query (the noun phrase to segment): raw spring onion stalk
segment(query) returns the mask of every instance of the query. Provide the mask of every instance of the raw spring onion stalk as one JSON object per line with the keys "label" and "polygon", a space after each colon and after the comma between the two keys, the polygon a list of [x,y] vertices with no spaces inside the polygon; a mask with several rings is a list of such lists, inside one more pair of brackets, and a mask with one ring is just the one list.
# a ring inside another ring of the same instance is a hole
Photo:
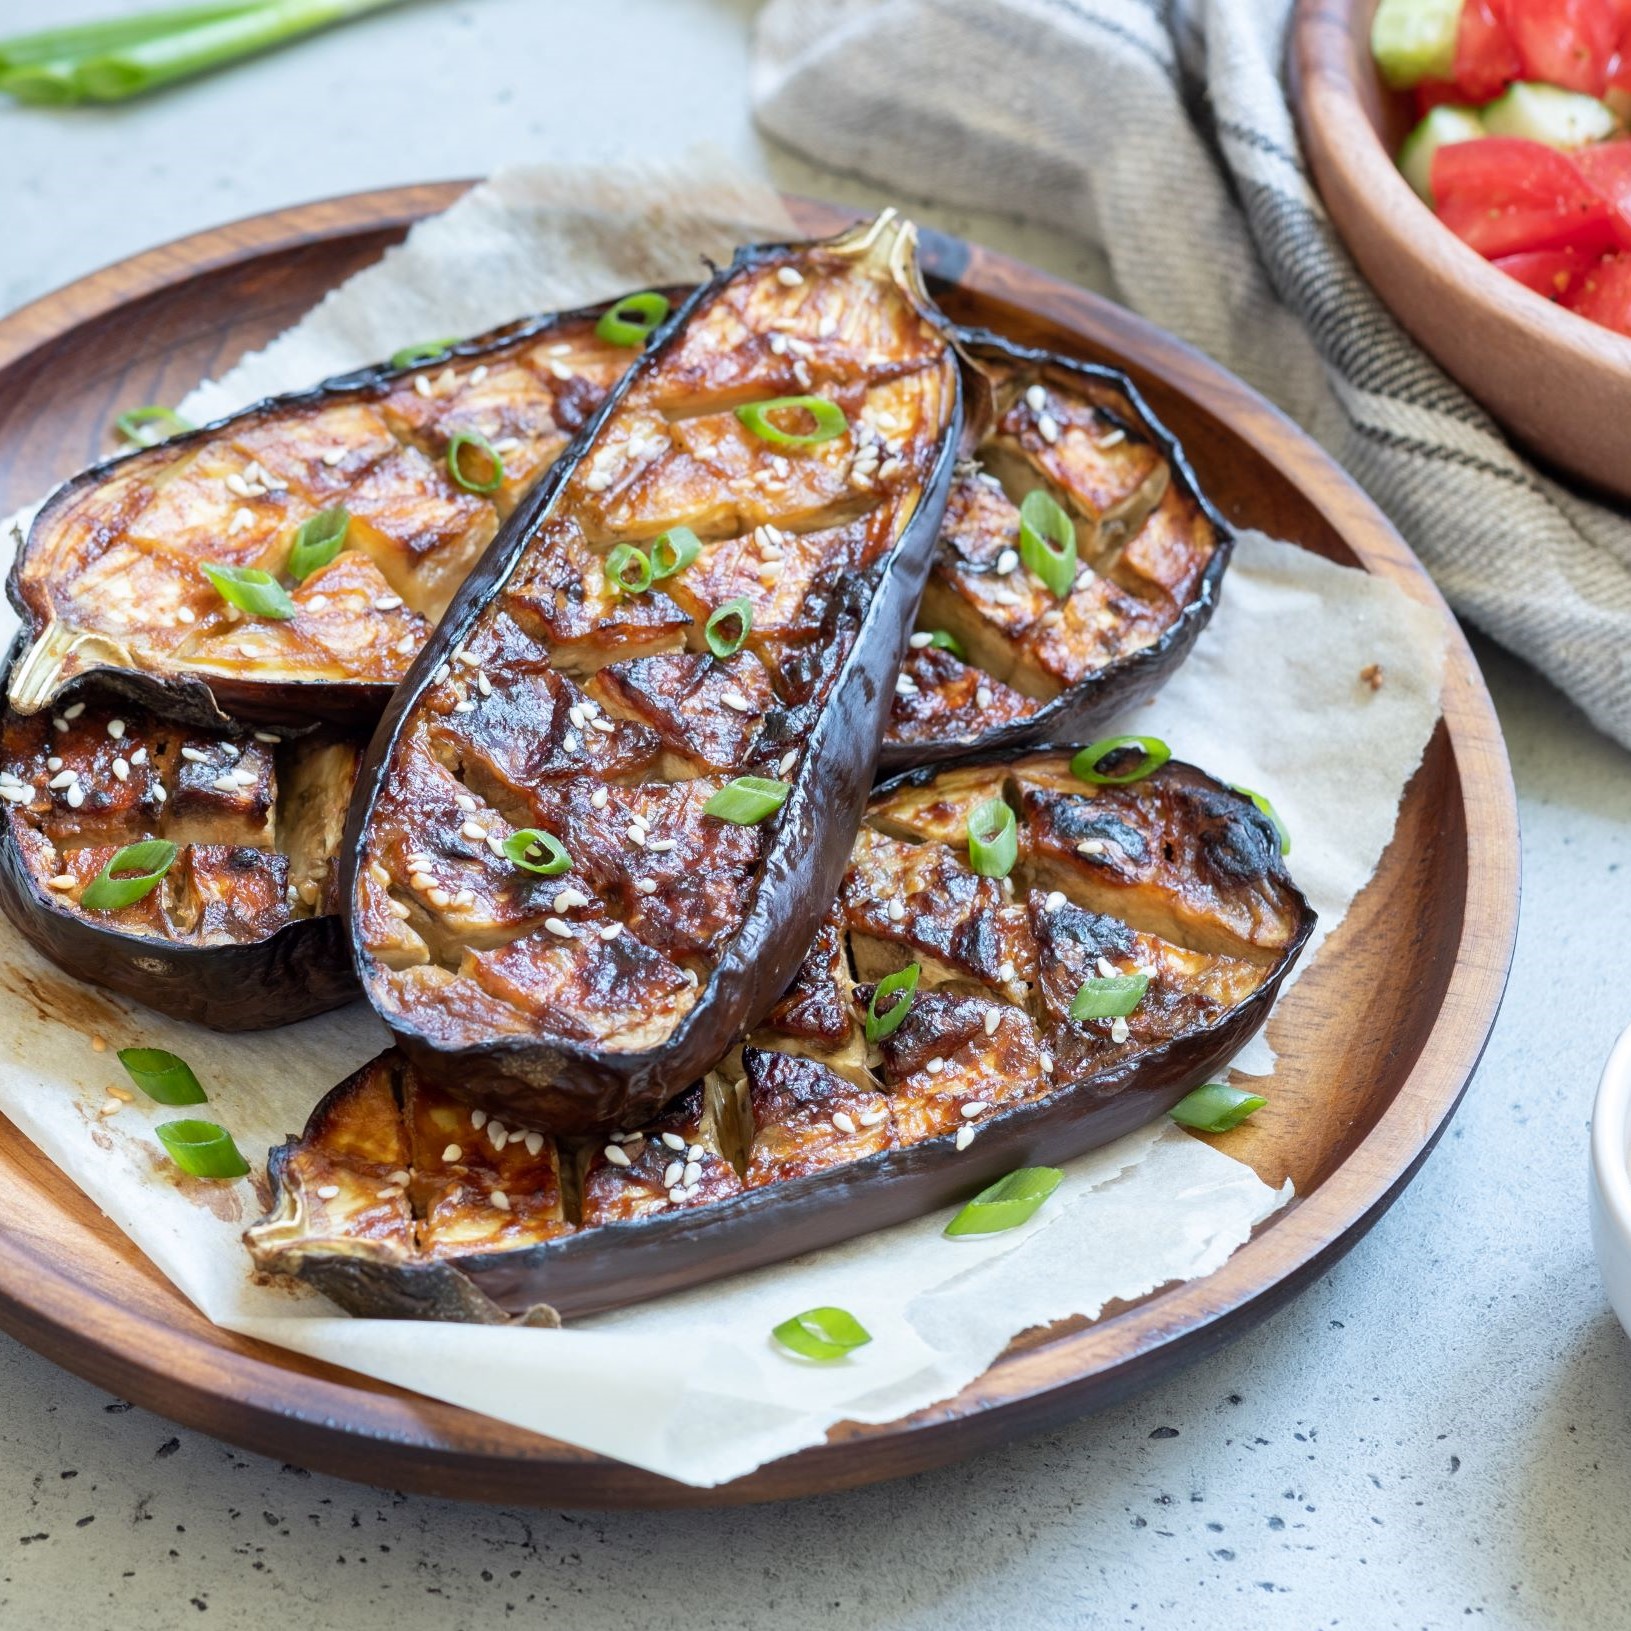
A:
{"label": "raw spring onion stalk", "polygon": [[155,1127],[155,1133],[177,1166],[189,1176],[208,1179],[233,1179],[248,1175],[250,1169],[229,1133],[219,1125],[206,1121],[186,1119],[168,1122]]}
{"label": "raw spring onion stalk", "polygon": [[943,1231],[949,1237],[991,1234],[1015,1228],[1028,1221],[1057,1188],[1064,1176],[1061,1170],[1047,1167],[1024,1168],[1008,1175],[979,1193],[960,1210]]}
{"label": "raw spring onion stalk", "polygon": [[399,0],[260,0],[256,3],[203,5],[37,32],[0,40],[0,90],[27,104],[52,105],[121,101],[236,62],[326,27],[384,9]]}
{"label": "raw spring onion stalk", "polygon": [[704,814],[738,825],[754,825],[779,810],[791,791],[791,784],[777,779],[749,775],[736,778],[714,793],[704,806]]}
{"label": "raw spring onion stalk", "polygon": [[334,560],[343,546],[350,522],[349,512],[344,506],[338,506],[318,513],[307,520],[298,529],[288,561],[288,573],[296,579],[302,581]]}
{"label": "raw spring onion stalk", "polygon": [[774,1327],[771,1334],[781,1345],[805,1358],[822,1361],[838,1360],[872,1340],[870,1333],[847,1310],[829,1306],[811,1309],[796,1315]]}
{"label": "raw spring onion stalk", "polygon": [[1268,1101],[1260,1095],[1219,1083],[1208,1083],[1192,1091],[1170,1112],[1172,1118],[1184,1126],[1201,1132],[1220,1133],[1232,1129],[1264,1106]]}
{"label": "raw spring onion stalk", "polygon": [[[777,398],[743,405],[733,410],[742,424],[761,439],[776,445],[802,447],[817,445],[841,437],[849,427],[844,412],[834,401],[812,395]],[[784,428],[772,416],[784,416],[806,414],[812,423],[812,429],[805,434]]]}
{"label": "raw spring onion stalk", "polygon": [[141,900],[157,886],[173,864],[178,852],[175,843],[160,839],[148,839],[123,847],[111,857],[98,875],[82,890],[80,905],[88,910],[119,910]]}
{"label": "raw spring onion stalk", "polygon": [[668,315],[670,304],[666,297],[654,290],[627,295],[600,317],[595,330],[597,337],[608,343],[624,347],[641,347]]}
{"label": "raw spring onion stalk", "polygon": [[520,829],[510,835],[501,846],[508,860],[525,870],[543,876],[556,876],[567,871],[571,865],[570,854],[555,836],[541,829]]}
{"label": "raw spring onion stalk", "polygon": [[865,1020],[866,1041],[875,1043],[892,1034],[903,1022],[912,1004],[919,981],[921,964],[914,962],[878,981],[868,1005]]}
{"label": "raw spring onion stalk", "polygon": [[1085,981],[1079,989],[1070,1007],[1069,1013],[1072,1020],[1125,1017],[1133,1013],[1142,999],[1149,985],[1149,976],[1144,974],[1095,977]]}
{"label": "raw spring onion stalk", "polygon": [[1281,855],[1289,855],[1291,848],[1291,840],[1288,830],[1273,804],[1265,796],[1239,784],[1231,784],[1232,790],[1244,796],[1264,815],[1270,820],[1278,836]]}
{"label": "raw spring onion stalk", "polygon": [[292,619],[298,610],[289,595],[271,574],[259,568],[240,567],[206,561],[199,564],[225,602],[253,615],[279,621]]}
{"label": "raw spring onion stalk", "polygon": [[1075,527],[1068,514],[1044,489],[1038,488],[1027,495],[1021,506],[1019,554],[1026,567],[1060,599],[1068,598],[1074,585],[1078,566],[1078,548]]}
{"label": "raw spring onion stalk", "polygon": [[168,407],[154,404],[142,406],[119,414],[115,420],[115,427],[121,437],[139,447],[151,447],[176,435],[194,429],[192,423]]}
{"label": "raw spring onion stalk", "polygon": [[[1121,736],[1097,741],[1079,751],[1071,760],[1071,771],[1078,779],[1095,785],[1120,786],[1143,780],[1171,759],[1171,750],[1161,739],[1139,736]],[[1141,758],[1131,771],[1121,774],[1108,774],[1101,770],[1101,762],[1117,751],[1134,747],[1141,749]]]}
{"label": "raw spring onion stalk", "polygon": [[999,798],[992,798],[979,805],[970,816],[968,823],[968,848],[970,865],[973,871],[983,876],[998,878],[1007,877],[1017,860],[1018,848],[1016,816],[1011,806]]}

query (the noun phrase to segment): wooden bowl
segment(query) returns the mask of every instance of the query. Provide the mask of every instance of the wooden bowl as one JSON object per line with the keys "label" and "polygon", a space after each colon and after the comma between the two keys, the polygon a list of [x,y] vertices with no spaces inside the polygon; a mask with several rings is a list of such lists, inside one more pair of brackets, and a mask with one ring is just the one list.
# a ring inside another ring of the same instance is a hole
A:
{"label": "wooden bowl", "polygon": [[1525,449],[1624,500],[1631,493],[1631,340],[1554,304],[1496,269],[1442,225],[1399,173],[1392,157],[1413,121],[1409,99],[1384,87],[1369,52],[1369,30],[1378,0],[1297,0],[1291,48],[1293,92],[1305,147],[1321,197],[1348,251],[1397,320],[1434,359],[1492,414]]}
{"label": "wooden bowl", "polygon": [[[1396,831],[1373,879],[1269,1024],[1279,1055],[1272,1109],[1224,1136],[1222,1147],[1276,1185],[1290,1175],[1298,1196],[1212,1275],[1019,1337],[986,1373],[953,1397],[885,1426],[837,1425],[821,1443],[717,1489],[699,1490],[211,1326],[37,1147],[0,1117],[0,1328],[120,1396],[269,1456],[394,1488],[527,1505],[676,1506],[787,1498],[917,1472],[1116,1401],[1247,1329],[1332,1265],[1397,1197],[1446,1125],[1481,1053],[1502,993],[1515,933],[1518,897],[1516,807],[1500,729],[1469,648],[1427,574],[1367,497],[1304,433],[1217,365],[1113,304],[984,248],[928,232],[922,246],[935,293],[952,317],[1128,369],[1155,410],[1182,440],[1204,487],[1229,517],[1390,581],[1439,617],[1447,644],[1441,719],[1403,796]],[[463,183],[399,188],[300,206],[185,238],[112,266],[0,320],[0,515],[109,450],[112,416],[136,402],[169,402],[289,325],[328,290],[400,240],[412,222],[455,201]],[[118,1023],[99,994],[62,976],[29,982],[26,997],[56,1021],[113,1036]],[[794,199],[795,219],[808,232],[836,231],[851,213]]]}

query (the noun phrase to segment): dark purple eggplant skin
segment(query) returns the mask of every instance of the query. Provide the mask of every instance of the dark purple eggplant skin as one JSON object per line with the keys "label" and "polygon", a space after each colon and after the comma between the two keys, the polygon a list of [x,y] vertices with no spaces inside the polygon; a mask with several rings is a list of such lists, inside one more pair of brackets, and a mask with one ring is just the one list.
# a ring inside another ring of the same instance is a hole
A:
{"label": "dark purple eggplant skin", "polygon": [[[242,724],[317,725],[369,725],[380,719],[394,688],[384,683],[331,681],[269,681],[153,675],[139,670],[107,667],[89,670],[64,686],[52,706],[67,706],[88,692],[114,698],[178,722],[216,729]],[[443,352],[399,369],[383,363],[336,375],[311,387],[263,399],[231,414],[168,439],[159,446],[168,454],[227,429],[304,406],[377,396],[395,381],[429,367],[464,361],[475,363],[492,350],[541,336],[560,326],[603,314],[615,301],[588,307],[523,318],[450,346]],[[35,537],[61,507],[148,449],[123,451],[88,467],[59,486],[39,510],[13,560],[6,579],[7,598],[19,614],[27,640],[39,633],[39,617],[24,593],[21,572]],[[690,292],[685,287],[661,290],[675,304]]]}
{"label": "dark purple eggplant skin", "polygon": [[[854,638],[809,741],[760,872],[751,909],[714,969],[703,995],[661,1047],[613,1055],[556,1039],[545,1045],[526,1037],[499,1038],[482,1047],[449,1048],[383,1015],[398,1046],[418,1068],[459,1096],[561,1135],[640,1125],[703,1074],[781,998],[839,885],[872,782],[899,671],[935,549],[962,429],[961,371],[957,396],[934,472],[918,507],[871,585],[850,577],[836,598],[832,632],[850,630]],[[393,696],[364,756],[341,850],[340,884],[356,963],[366,988],[370,961],[353,911],[363,838],[402,726],[436,671],[462,641],[494,591],[506,580],[557,493],[633,383],[655,367],[694,311],[733,276],[798,245],[750,245],[690,296],[651,337],[644,353],[505,523]]]}
{"label": "dark purple eggplant skin", "polygon": [[1184,661],[1215,610],[1235,541],[1234,530],[1203,492],[1181,444],[1154,413],[1131,380],[1118,370],[1014,343],[987,329],[960,328],[954,332],[958,348],[977,373],[982,357],[1002,362],[1041,365],[1113,388],[1127,397],[1139,415],[1140,430],[1163,451],[1175,480],[1216,529],[1218,544],[1195,594],[1175,622],[1158,640],[1069,688],[1025,718],[994,727],[974,739],[886,743],[879,758],[882,773],[1025,748],[1091,740],[1106,719],[1153,696]]}

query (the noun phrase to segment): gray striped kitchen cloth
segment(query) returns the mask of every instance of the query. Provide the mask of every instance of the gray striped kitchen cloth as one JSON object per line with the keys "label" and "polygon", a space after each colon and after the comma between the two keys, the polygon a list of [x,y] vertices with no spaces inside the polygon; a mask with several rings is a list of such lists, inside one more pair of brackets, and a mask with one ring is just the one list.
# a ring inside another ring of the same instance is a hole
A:
{"label": "gray striped kitchen cloth", "polygon": [[768,134],[823,164],[935,202],[1004,212],[1065,230],[1104,249],[1125,303],[1223,362],[1302,424],[1361,482],[1413,546],[1458,612],[1531,663],[1572,696],[1602,730],[1631,746],[1631,520],[1572,494],[1515,453],[1492,422],[1395,324],[1341,249],[1302,163],[1282,73],[1290,0],[771,0],[758,19],[751,86],[757,119]]}

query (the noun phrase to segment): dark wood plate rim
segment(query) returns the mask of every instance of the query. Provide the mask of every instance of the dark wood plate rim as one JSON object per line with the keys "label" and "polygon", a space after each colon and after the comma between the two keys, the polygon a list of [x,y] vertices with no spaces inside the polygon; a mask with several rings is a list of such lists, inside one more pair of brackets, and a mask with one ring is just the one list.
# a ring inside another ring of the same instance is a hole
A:
{"label": "dark wood plate rim", "polygon": [[[344,1476],[457,1497],[583,1506],[729,1505],[839,1488],[925,1469],[1119,1398],[1218,1346],[1273,1311],[1349,1249],[1407,1184],[1449,1120],[1481,1055],[1500,1002],[1515,940],[1518,900],[1516,803],[1500,728],[1471,652],[1438,592],[1404,542],[1346,474],[1285,417],[1216,364],[1122,308],[983,248],[930,234],[929,257],[961,284],[1004,298],[1009,273],[1042,292],[1033,309],[1074,329],[1086,346],[1136,354],[1135,374],[1176,375],[1243,439],[1274,459],[1370,572],[1390,579],[1441,615],[1448,640],[1442,711],[1467,820],[1466,893],[1456,960],[1432,1030],[1390,1105],[1335,1171],[1207,1277],[1176,1286],[1098,1322],[1010,1352],[955,1397],[884,1427],[837,1426],[827,1441],[716,1489],[698,1489],[329,1367],[323,1375],[292,1374],[283,1351],[267,1345],[248,1353],[180,1333],[133,1309],[114,1305],[30,1249],[0,1216],[0,1327],[70,1370],[156,1412],[257,1451]],[[471,184],[462,180],[366,192],[279,210],[189,236],[113,264],[0,319],[0,370],[81,325],[103,319],[178,280],[298,246],[405,228],[452,203]],[[793,199],[801,228],[832,231],[855,212]]]}

